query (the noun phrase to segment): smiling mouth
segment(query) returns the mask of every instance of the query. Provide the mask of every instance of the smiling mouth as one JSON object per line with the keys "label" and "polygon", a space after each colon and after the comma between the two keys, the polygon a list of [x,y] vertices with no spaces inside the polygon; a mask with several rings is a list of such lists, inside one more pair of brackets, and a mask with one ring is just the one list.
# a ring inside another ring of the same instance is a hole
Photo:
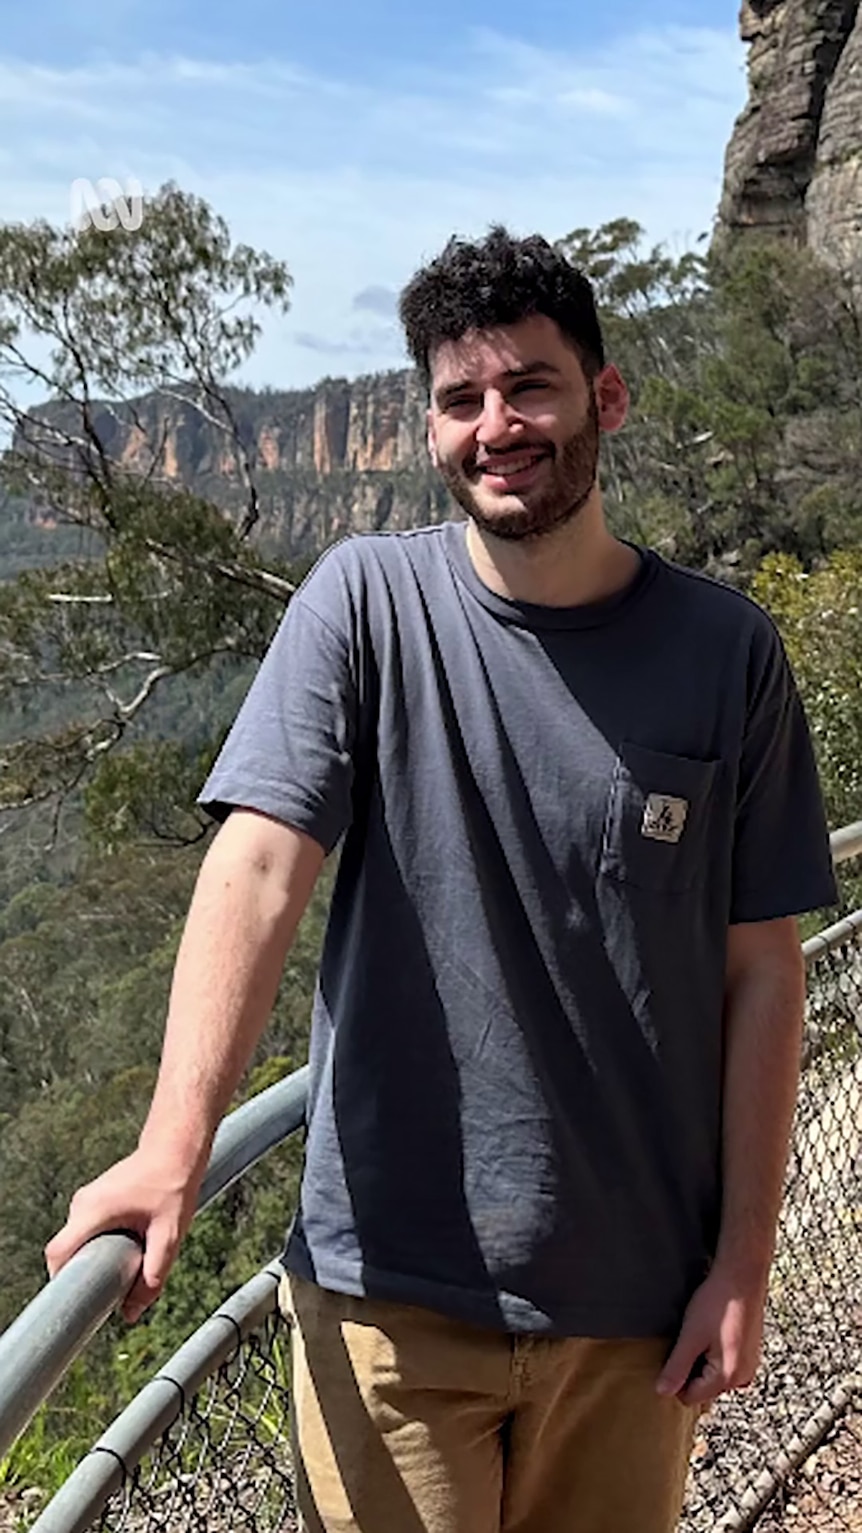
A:
{"label": "smiling mouth", "polygon": [[475,466],[475,472],[487,482],[493,486],[505,487],[529,478],[538,465],[548,457],[546,448],[531,452],[522,452],[480,463]]}

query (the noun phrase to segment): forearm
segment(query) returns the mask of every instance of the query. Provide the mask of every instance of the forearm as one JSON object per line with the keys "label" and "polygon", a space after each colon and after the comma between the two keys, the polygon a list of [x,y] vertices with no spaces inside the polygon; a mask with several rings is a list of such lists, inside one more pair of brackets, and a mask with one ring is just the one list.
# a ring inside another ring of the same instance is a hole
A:
{"label": "forearm", "polygon": [[723,1080],[723,1178],[721,1223],[715,1259],[709,1274],[690,1297],[678,1338],[656,1385],[660,1394],[675,1395],[686,1405],[705,1405],[726,1390],[743,1387],[753,1379],[761,1355],[763,1315],[797,1087],[805,984],[801,951],[795,919],[780,919],[730,927],[725,988],[725,1058]]}
{"label": "forearm", "polygon": [[[214,1134],[270,1015],[286,956],[323,859],[322,849],[298,833],[264,822],[257,838],[252,818],[245,811],[232,815],[208,852],[197,883],[176,962],[159,1075],[140,1143],[142,1149],[195,1175],[203,1172]],[[273,854],[273,834],[278,843]]]}
{"label": "forearm", "polygon": [[723,1179],[722,1214],[715,1264],[747,1286],[766,1285],[773,1252],[776,1225],[782,1194],[788,1146],[797,1089],[805,989],[804,969],[794,924],[774,923],[785,930],[772,958],[755,965],[737,964],[728,969],[725,1014],[725,1062],[723,1092]]}

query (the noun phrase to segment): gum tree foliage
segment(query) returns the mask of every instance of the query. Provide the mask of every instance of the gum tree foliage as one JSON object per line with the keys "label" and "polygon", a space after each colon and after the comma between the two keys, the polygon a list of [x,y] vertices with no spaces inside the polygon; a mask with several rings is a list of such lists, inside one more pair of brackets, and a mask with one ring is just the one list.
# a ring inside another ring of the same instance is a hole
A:
{"label": "gum tree foliage", "polygon": [[[296,1203],[302,1148],[295,1135],[194,1221],[158,1304],[131,1330],[116,1317],[95,1338],[0,1467],[0,1488],[36,1487],[44,1496],[56,1491],[102,1430],[184,1340],[222,1300],[282,1248],[288,1212]],[[0,1307],[0,1330],[39,1286],[44,1276],[39,1247],[64,1218],[72,1165],[80,1175],[94,1175],[132,1143],[143,1103],[151,1090],[153,1071],[138,1069],[119,1073],[97,1089],[51,1090],[27,1105],[0,1138],[13,1196],[0,1228],[0,1254],[6,1279]],[[274,1055],[252,1072],[242,1097],[254,1095],[295,1067],[290,1057]]]}
{"label": "gum tree foliage", "polygon": [[[284,263],[231,240],[226,224],[202,201],[168,185],[146,203],[140,231],[55,228],[46,223],[0,226],[0,427],[8,444],[0,468],[3,486],[45,521],[80,531],[80,554],[55,567],[29,570],[0,586],[1,806],[60,805],[78,786],[89,784],[89,808],[107,841],[142,820],[145,828],[178,840],[192,840],[204,830],[193,812],[181,812],[206,761],[177,740],[146,744],[135,728],[173,678],[198,675],[220,661],[225,676],[239,662],[259,659],[293,587],[284,569],[264,565],[250,538],[259,517],[253,449],[225,380],[250,356],[260,331],[260,310],[287,311],[291,279]],[[194,408],[203,424],[220,435],[241,489],[239,513],[231,517],[166,474],[165,431],[148,426],[135,401],[158,390],[167,422],[171,403]],[[111,753],[126,745],[123,772],[115,768]],[[55,402],[49,416],[32,403],[38,396]]]}
{"label": "gum tree foliage", "polygon": [[[201,849],[173,850],[203,837],[204,824],[188,806],[210,759],[219,719],[228,719],[293,590],[292,573],[258,551],[256,467],[241,394],[225,383],[255,346],[261,310],[286,311],[291,281],[283,263],[232,242],[225,226],[205,204],[168,186],[147,203],[138,233],[0,226],[0,475],[19,545],[0,591],[0,778],[3,805],[23,811],[0,820],[4,858],[0,879],[0,1158],[5,1170],[0,1252],[7,1280],[0,1309],[0,1329],[44,1281],[41,1245],[61,1225],[73,1188],[133,1147],[154,1080],[173,959]],[[205,1309],[278,1249],[295,1191],[299,1149],[292,1144],[204,1217],[187,1244],[160,1307],[131,1335],[117,1323],[98,1339],[0,1475],[44,1486],[137,1384],[153,1356],[172,1350]],[[259,1090],[303,1057],[332,870],[326,869],[292,948],[269,1027],[241,1094]],[[165,444],[147,422],[169,422],[172,401],[188,420],[189,404],[235,468],[230,512],[168,475]],[[34,515],[57,528],[61,560],[26,569],[29,519]],[[81,793],[90,827],[109,850],[136,839],[163,845],[124,845],[115,856],[85,851],[82,839]],[[67,806],[53,852],[44,854],[46,810]],[[138,401],[157,391],[163,411],[142,411]],[[32,401],[53,400],[48,414]]]}
{"label": "gum tree foliage", "polygon": [[633,409],[628,429],[604,445],[610,515],[621,533],[653,544],[684,563],[744,582],[751,578],[761,557],[769,551],[790,554],[807,566],[839,546],[859,543],[862,513],[862,307],[850,283],[792,244],[744,241],[713,254],[688,251],[676,257],[660,246],[645,250],[643,231],[632,221],[619,220],[594,231],[578,229],[560,242],[562,250],[594,280],[611,355],[632,387]]}
{"label": "gum tree foliage", "polygon": [[805,570],[799,561],[789,556],[769,555],[763,562],[753,582],[752,595],[769,610],[781,632],[803,698],[816,749],[829,820],[834,827],[862,819],[862,548],[835,552],[814,570]]}
{"label": "gum tree foliage", "polygon": [[[4,1169],[0,1230],[0,1259],[8,1279],[0,1299],[0,1331],[44,1280],[41,1246],[60,1223],[74,1187],[132,1149],[145,1113],[160,1051],[174,960],[202,849],[128,845],[113,855],[86,853],[80,846],[75,861],[57,861],[57,853],[46,854],[36,876],[0,901],[0,1164]],[[264,1076],[280,1060],[304,1060],[321,941],[332,884],[332,867],[324,868],[288,955],[271,1019],[252,1060],[253,1081],[268,1083]],[[273,1213],[277,1197],[264,1192],[270,1182],[250,1182],[245,1204],[249,1231],[266,1203]],[[259,1249],[242,1245],[236,1261],[257,1261]],[[130,1083],[122,1113],[114,1108],[121,1082]],[[275,1250],[281,1233],[269,1235],[265,1255]],[[282,1226],[289,1205],[281,1204]]]}
{"label": "gum tree foliage", "polygon": [[[6,981],[0,1013],[0,1163],[4,1168],[4,1198],[0,1219],[0,1259],[6,1279],[0,1299],[0,1332],[44,1282],[43,1244],[62,1223],[73,1189],[134,1147],[155,1077],[172,965],[199,851],[129,850],[97,861],[62,888],[48,883],[27,887],[0,914],[0,969]],[[140,1385],[156,1361],[164,1360],[221,1299],[280,1249],[290,1211],[295,1203],[302,1145],[296,1135],[195,1222],[158,1306],[133,1331],[114,1321],[89,1349],[23,1441],[13,1465],[15,1479],[45,1488],[57,1484],[49,1448],[79,1453]],[[255,1095],[303,1061],[332,869],[324,869],[286,963],[270,1026],[261,1040],[236,1101]]]}

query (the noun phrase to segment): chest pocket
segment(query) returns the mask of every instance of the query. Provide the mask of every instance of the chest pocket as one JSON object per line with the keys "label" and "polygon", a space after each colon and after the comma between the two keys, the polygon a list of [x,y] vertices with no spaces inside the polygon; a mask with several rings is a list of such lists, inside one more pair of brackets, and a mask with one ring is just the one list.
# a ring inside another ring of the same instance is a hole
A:
{"label": "chest pocket", "polygon": [[640,888],[670,894],[683,893],[705,877],[710,853],[710,815],[712,792],[720,762],[698,760],[655,751],[625,741],[620,747],[613,774],[604,829],[600,873]]}

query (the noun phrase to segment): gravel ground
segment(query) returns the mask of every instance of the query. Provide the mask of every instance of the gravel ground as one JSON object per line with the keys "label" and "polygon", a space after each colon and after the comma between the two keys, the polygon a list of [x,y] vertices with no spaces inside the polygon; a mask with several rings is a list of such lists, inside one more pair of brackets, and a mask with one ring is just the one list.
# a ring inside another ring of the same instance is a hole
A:
{"label": "gravel ground", "polygon": [[[815,1338],[809,1316],[807,1348],[796,1353],[789,1351],[785,1337],[774,1333],[766,1349],[766,1362],[752,1388],[724,1397],[702,1423],[694,1446],[694,1472],[690,1479],[682,1527],[685,1533],[710,1533],[719,1518],[738,1505],[746,1489],[774,1462],[781,1447],[804,1427],[842,1377],[853,1370],[855,1349],[847,1348],[847,1336],[837,1337],[834,1319],[823,1317],[820,1341]],[[862,1442],[858,1433],[848,1441],[848,1449],[857,1452],[862,1462]]]}
{"label": "gravel ground", "polygon": [[853,1411],[844,1418],[772,1506],[767,1510],[758,1526],[758,1533],[816,1533],[862,1533],[862,1411]]}
{"label": "gravel ground", "polygon": [[0,1492],[0,1533],[17,1533],[32,1522],[43,1504],[43,1497],[39,1490],[25,1490],[21,1495],[4,1491]]}

